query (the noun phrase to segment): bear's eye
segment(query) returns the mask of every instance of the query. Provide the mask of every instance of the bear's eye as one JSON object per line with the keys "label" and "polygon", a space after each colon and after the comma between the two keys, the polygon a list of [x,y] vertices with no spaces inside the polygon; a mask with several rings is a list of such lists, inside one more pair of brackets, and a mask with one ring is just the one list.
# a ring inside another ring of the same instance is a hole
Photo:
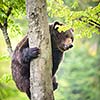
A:
{"label": "bear's eye", "polygon": [[74,39],[75,38],[71,37],[73,43],[74,40]]}
{"label": "bear's eye", "polygon": [[65,35],[66,38],[68,38],[68,35]]}
{"label": "bear's eye", "polygon": [[64,34],[66,38],[70,38],[70,36],[69,35],[65,33],[66,34]]}

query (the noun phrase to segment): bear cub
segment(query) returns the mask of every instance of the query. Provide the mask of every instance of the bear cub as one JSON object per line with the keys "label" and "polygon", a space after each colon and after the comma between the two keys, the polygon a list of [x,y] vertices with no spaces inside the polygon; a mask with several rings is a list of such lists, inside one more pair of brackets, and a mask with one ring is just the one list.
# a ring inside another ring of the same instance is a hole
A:
{"label": "bear cub", "polygon": [[[36,48],[29,48],[29,46],[28,39],[27,34],[18,44],[16,47],[16,49],[14,51],[11,63],[12,72],[13,80],[15,81],[16,85],[20,91],[25,92],[29,98],[31,98],[30,91],[30,79],[29,81],[30,75],[30,62],[32,59],[36,59],[37,58],[39,53],[39,48],[35,47]],[[51,38],[52,55],[53,66],[52,69],[52,78],[53,90],[57,89],[58,83],[56,81],[55,74],[62,59],[64,51],[68,50],[68,49],[73,47],[73,45],[72,44],[74,39],[73,34],[73,30],[72,28],[68,30],[67,30],[64,32],[59,32],[58,29],[59,27],[57,26],[62,26],[63,24],[57,21],[51,24],[49,24],[49,30]]]}

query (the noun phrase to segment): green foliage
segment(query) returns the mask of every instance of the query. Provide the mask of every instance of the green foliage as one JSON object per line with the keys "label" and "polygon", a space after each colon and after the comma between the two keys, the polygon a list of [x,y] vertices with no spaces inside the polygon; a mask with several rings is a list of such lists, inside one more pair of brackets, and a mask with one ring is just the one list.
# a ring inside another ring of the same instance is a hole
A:
{"label": "green foliage", "polygon": [[62,0],[48,0],[48,14],[52,21],[53,18],[53,20],[58,19],[62,20],[66,25],[69,29],[69,27],[73,27],[75,31],[76,35],[76,36],[81,37],[89,37],[89,38],[91,37],[93,33],[100,34],[99,30],[100,28],[100,17],[99,19],[100,13],[100,6],[99,2],[98,5],[94,7],[88,7],[84,10],[80,10],[82,9],[79,10],[79,5],[78,2],[79,4],[78,0],[75,0],[75,3],[74,1],[71,7],[68,7],[64,1]]}
{"label": "green foliage", "polygon": [[[27,100],[27,97],[26,97],[21,94],[20,96],[20,93],[13,85],[12,77],[11,74],[4,74],[0,79],[0,100],[12,100],[13,99],[18,100],[18,98],[16,98],[17,96],[22,99]],[[15,85],[15,84],[14,83],[14,85]]]}
{"label": "green foliage", "polygon": [[89,44],[91,45],[89,46],[87,46],[88,41],[84,43],[83,41],[84,45],[77,43],[76,44],[73,50],[71,51],[66,52],[65,55],[64,59],[61,65],[60,64],[60,69],[59,69],[57,77],[59,81],[58,80],[59,85],[59,89],[55,93],[56,100],[99,100],[100,94],[100,65],[99,63],[100,57],[98,56],[99,52],[97,54],[97,51],[95,56],[92,56],[89,52],[90,47],[93,44]]}
{"label": "green foliage", "polygon": [[58,31],[60,32],[64,32],[69,29],[69,27],[65,25],[60,26],[62,25],[60,25],[55,26],[58,27]]}
{"label": "green foliage", "polygon": [[[26,9],[25,4],[25,0],[15,0],[17,1],[13,0],[1,0],[0,3],[0,22],[3,26],[6,18],[7,18],[7,24],[10,30],[10,32],[14,31],[13,32],[15,31],[19,33],[21,33],[21,31],[18,25],[15,24],[15,19],[20,19],[27,14],[26,13],[25,9],[26,11],[25,7]],[[10,12],[8,17],[8,15],[9,9],[13,9],[11,10],[11,14]],[[13,29],[11,28],[13,25]]]}
{"label": "green foliage", "polygon": [[[73,50],[65,53],[65,57],[63,62],[60,66],[59,72],[58,73],[57,78],[59,82],[59,88],[55,93],[55,100],[99,100],[100,98],[100,62],[99,64],[100,59],[99,54],[100,52],[96,52],[92,55],[92,52],[89,51],[90,47],[91,49],[90,43],[91,41],[87,41],[86,37],[91,38],[93,42],[91,44],[92,46],[94,42],[94,41],[99,44],[100,44],[100,36],[94,37],[94,33],[99,34],[100,34],[100,7],[99,0],[47,0],[47,5],[49,21],[53,21],[58,20],[65,23],[65,25],[61,27],[58,28],[60,32],[70,28],[73,27],[75,32],[75,45]],[[0,22],[3,26],[5,18],[9,19],[8,20],[8,33],[11,33],[10,36],[14,47],[18,42],[21,39],[17,39],[22,37],[19,35],[23,32],[25,35],[28,28],[27,29],[27,24],[28,24],[25,17],[26,15],[25,4],[25,0],[0,0]],[[9,70],[11,68],[7,67],[10,66],[10,59],[9,57],[5,55],[6,56],[2,55],[4,56],[0,56],[0,85],[0,100],[28,100],[26,96],[22,94],[15,88],[15,84],[12,80],[11,73]],[[7,12],[11,6],[12,10],[10,16],[7,18]],[[0,48],[0,55],[4,52],[3,54],[5,54],[4,49]],[[100,50],[100,45],[98,45],[98,51]],[[79,41],[79,38],[81,38],[81,41]],[[82,41],[86,41],[87,42],[82,42]],[[0,43],[1,45],[1,40]],[[95,49],[94,47],[93,50]]]}
{"label": "green foliage", "polygon": [[[16,96],[15,91],[16,93],[16,90],[1,83],[0,84],[0,100],[4,100],[10,96]],[[18,94],[17,93],[17,95],[18,95]]]}
{"label": "green foliage", "polygon": [[7,83],[12,80],[12,76],[9,74],[4,74],[0,79],[0,83]]}
{"label": "green foliage", "polygon": [[0,56],[0,61],[5,60],[9,60],[10,58],[10,57],[6,55],[7,56]]}
{"label": "green foliage", "polygon": [[76,9],[77,9],[78,6],[79,8],[78,0],[75,0],[75,1],[72,6],[71,8]]}
{"label": "green foliage", "polygon": [[[23,13],[25,16],[25,0],[15,0],[17,1],[13,0],[9,1],[10,0],[1,0],[0,5],[0,16],[1,14],[0,18],[0,22],[3,22],[4,20],[4,18],[8,17],[6,16],[7,12],[10,7],[13,9],[11,15],[18,17],[21,17]],[[12,19],[12,18],[11,17],[11,19]],[[2,19],[3,19],[3,20],[2,21]]]}

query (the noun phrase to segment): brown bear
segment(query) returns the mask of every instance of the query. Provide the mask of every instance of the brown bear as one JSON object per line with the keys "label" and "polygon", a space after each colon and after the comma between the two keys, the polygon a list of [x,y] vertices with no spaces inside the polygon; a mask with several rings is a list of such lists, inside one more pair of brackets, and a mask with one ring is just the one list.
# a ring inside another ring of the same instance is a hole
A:
{"label": "brown bear", "polygon": [[[17,87],[18,87],[19,90],[23,92],[27,92],[25,93],[27,94],[29,98],[31,98],[30,91],[30,79],[29,81],[30,75],[30,61],[33,59],[37,58],[39,53],[39,48],[35,47],[36,48],[29,48],[29,46],[28,39],[27,34],[18,44],[13,54],[11,66],[12,70],[12,75]],[[51,39],[52,55],[53,66],[52,69],[52,76],[53,90],[57,89],[58,83],[56,81],[55,74],[62,59],[64,52],[64,51],[68,50],[68,49],[73,47],[73,45],[72,44],[74,39],[73,34],[73,30],[72,28],[68,30],[67,30],[64,32],[59,32],[58,29],[59,28],[58,25],[62,26],[63,24],[58,22],[57,20],[56,22],[55,22],[51,24],[49,24],[49,28]]]}

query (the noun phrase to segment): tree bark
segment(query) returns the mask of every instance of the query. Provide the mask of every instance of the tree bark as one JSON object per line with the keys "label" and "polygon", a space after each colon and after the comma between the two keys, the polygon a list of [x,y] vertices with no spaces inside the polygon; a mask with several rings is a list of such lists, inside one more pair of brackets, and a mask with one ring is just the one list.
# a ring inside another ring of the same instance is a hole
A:
{"label": "tree bark", "polygon": [[53,95],[52,82],[51,78],[52,80],[52,73],[51,71],[52,67],[52,63],[51,58],[52,60],[51,53],[51,48],[50,37],[48,24],[47,19],[46,4],[46,0],[26,0],[27,11],[27,15],[29,23],[29,35],[28,33],[29,38],[29,42],[30,48],[38,47],[40,49],[40,53],[39,57],[31,62],[30,69],[30,86],[31,96],[31,100],[53,100]]}

